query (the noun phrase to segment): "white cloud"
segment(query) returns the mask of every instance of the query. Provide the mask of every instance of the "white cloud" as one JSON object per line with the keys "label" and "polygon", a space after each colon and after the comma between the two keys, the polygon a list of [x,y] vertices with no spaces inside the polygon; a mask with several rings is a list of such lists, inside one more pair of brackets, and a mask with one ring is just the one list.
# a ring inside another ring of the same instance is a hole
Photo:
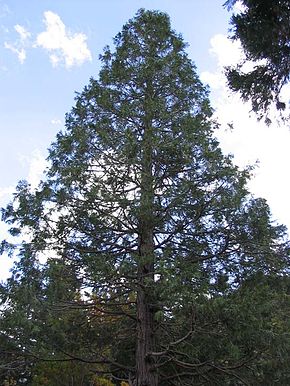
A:
{"label": "white cloud", "polygon": [[22,26],[18,24],[14,26],[14,29],[19,33],[21,41],[25,41],[27,39],[31,36],[31,33],[28,31]]}
{"label": "white cloud", "polygon": [[[82,65],[84,62],[92,60],[92,56],[86,42],[87,36],[82,33],[71,33],[57,14],[47,10],[44,14],[44,22],[46,26],[46,30],[38,34],[35,43],[33,47],[40,47],[48,51],[50,60],[54,67],[64,64],[66,68]],[[4,41],[4,47],[17,55],[19,61],[22,65],[26,59],[26,49],[31,46],[31,32],[27,30],[24,26],[17,24],[13,27],[19,36],[14,42]],[[1,16],[1,3],[0,5],[0,18]],[[6,31],[7,34],[10,31]]]}
{"label": "white cloud", "polygon": [[0,187],[0,206],[6,205],[6,204],[10,199],[15,190],[15,187],[13,186],[8,186],[6,187]]}
{"label": "white cloud", "polygon": [[[30,184],[32,189],[36,189],[43,176],[44,172],[48,165],[48,161],[46,159],[39,150],[34,150],[29,156],[19,155],[18,158],[19,162],[27,169],[27,173],[26,180]],[[15,185],[7,186],[0,186],[0,207],[5,207],[12,198],[13,192],[15,194],[17,181],[16,180]]]}
{"label": "white cloud", "polygon": [[230,39],[226,36],[222,34],[214,35],[210,41],[211,47],[209,51],[211,54],[215,56],[218,62],[218,66],[225,66],[234,65],[238,63],[242,59],[243,55],[242,49],[239,41],[234,41]]}
{"label": "white cloud", "polygon": [[[259,160],[259,166],[255,172],[255,176],[248,186],[255,196],[265,197],[268,201],[274,217],[280,222],[285,223],[290,230],[290,212],[284,209],[289,206],[290,186],[287,181],[288,169],[290,162],[290,132],[287,126],[280,125],[267,127],[263,122],[258,122],[255,115],[250,116],[249,112],[251,108],[250,104],[243,103],[237,94],[233,94],[228,90],[223,69],[223,65],[234,65],[239,61],[240,47],[222,35],[217,35],[212,38],[210,51],[215,57],[217,64],[216,72],[205,72],[201,74],[202,81],[208,83],[214,90],[212,97],[212,103],[222,128],[217,130],[216,134],[225,152],[234,154],[234,162],[242,167],[248,164],[252,164]],[[290,87],[284,89],[285,100],[290,98]],[[227,123],[233,123],[234,127],[232,131],[227,130]]]}
{"label": "white cloud", "polygon": [[[28,167],[27,181],[31,184],[32,189],[35,189],[38,185],[43,175],[43,172],[47,166],[47,162],[42,154],[36,149],[29,157],[25,156],[20,156],[19,161]],[[9,258],[5,253],[1,258],[0,281],[6,279],[10,276],[10,272],[9,272],[13,265],[13,259]],[[12,195],[16,190],[16,186],[9,186],[5,187],[0,187],[0,206],[4,207],[13,199]],[[17,241],[8,232],[9,226],[3,222],[0,222],[0,227],[1,239],[5,239],[9,242],[15,243]],[[29,240],[30,234],[23,231],[21,239]]]}
{"label": "white cloud", "polygon": [[31,185],[32,189],[36,189],[40,181],[43,176],[43,174],[48,165],[48,161],[46,159],[41,153],[39,150],[35,150],[32,154],[30,159],[29,162],[29,170],[27,178],[28,183]]}
{"label": "white cloud", "polygon": [[11,13],[11,12],[7,4],[5,2],[4,4],[0,4],[0,18],[1,18],[5,17]]}
{"label": "white cloud", "polygon": [[226,36],[221,34],[217,34],[211,38],[210,43],[211,46],[209,50],[210,54],[214,57],[217,62],[217,70],[214,72],[206,72],[206,71],[201,74],[201,80],[215,90],[221,88],[221,89],[225,88],[224,66],[225,67],[238,64],[243,58],[243,54],[241,46],[239,41],[233,41]]}
{"label": "white cloud", "polygon": [[15,44],[9,44],[11,43],[4,42],[4,47],[9,50],[16,54],[20,63],[23,64],[26,58],[26,52],[24,48],[19,48],[14,45]]}
{"label": "white cloud", "polygon": [[50,60],[53,66],[57,66],[63,62],[67,68],[77,65],[82,65],[84,62],[93,60],[92,59],[91,53],[87,46],[86,42],[87,38],[85,34],[81,33],[70,33],[61,19],[57,14],[47,10],[44,14],[44,22],[47,30],[37,35],[36,46],[41,47],[48,51],[50,54]]}
{"label": "white cloud", "polygon": [[246,10],[246,6],[240,1],[238,1],[234,4],[233,8],[233,12],[236,13],[241,13],[245,11]]}
{"label": "white cloud", "polygon": [[58,125],[62,124],[62,121],[59,119],[53,119],[49,122],[53,125]]}
{"label": "white cloud", "polygon": [[19,34],[19,39],[17,39],[14,43],[4,42],[4,47],[17,55],[18,59],[21,64],[23,64],[26,58],[26,53],[27,41],[31,35],[32,34],[28,31],[22,26],[18,24],[14,26],[15,31]]}
{"label": "white cloud", "polygon": [[27,169],[27,175],[26,179],[29,184],[30,184],[32,189],[36,189],[42,178],[44,174],[44,172],[49,164],[44,155],[37,149],[35,149],[29,156],[25,155],[22,154],[18,155],[19,162]]}
{"label": "white cloud", "polygon": [[224,81],[223,74],[220,72],[213,73],[206,71],[205,71],[201,73],[200,77],[203,83],[207,84],[209,85],[211,89],[218,89],[224,87]]}

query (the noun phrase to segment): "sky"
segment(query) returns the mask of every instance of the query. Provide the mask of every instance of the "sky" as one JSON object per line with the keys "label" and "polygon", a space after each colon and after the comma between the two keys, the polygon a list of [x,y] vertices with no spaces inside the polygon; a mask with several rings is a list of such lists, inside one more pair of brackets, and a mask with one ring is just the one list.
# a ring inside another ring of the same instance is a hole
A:
{"label": "sky", "polygon": [[[224,0],[37,0],[0,0],[0,165],[0,207],[5,207],[10,200],[18,181],[26,179],[36,188],[46,164],[47,150],[58,132],[63,129],[65,114],[70,111],[74,103],[75,92],[81,92],[91,76],[97,78],[100,67],[99,56],[106,45],[113,47],[112,39],[129,19],[133,17],[140,8],[160,10],[169,14],[173,28],[189,43],[187,50],[189,57],[195,62],[200,79],[211,88],[211,102],[221,127],[216,133],[224,152],[233,154],[235,163],[241,167],[257,163],[249,188],[254,195],[266,198],[272,211],[273,219],[290,227],[288,168],[290,163],[290,134],[289,125],[275,123],[268,127],[249,113],[250,106],[242,103],[238,96],[229,92],[223,72],[224,66],[235,64],[241,57],[242,53],[238,42],[233,42],[228,38],[230,13],[222,5]],[[6,278],[12,262],[5,256],[0,257],[0,279]],[[6,238],[6,229],[3,222],[0,226],[0,239]],[[289,101],[290,91],[288,87],[284,92]],[[239,12],[240,6],[237,2],[235,12]],[[234,129],[230,131],[228,123],[233,124]]]}

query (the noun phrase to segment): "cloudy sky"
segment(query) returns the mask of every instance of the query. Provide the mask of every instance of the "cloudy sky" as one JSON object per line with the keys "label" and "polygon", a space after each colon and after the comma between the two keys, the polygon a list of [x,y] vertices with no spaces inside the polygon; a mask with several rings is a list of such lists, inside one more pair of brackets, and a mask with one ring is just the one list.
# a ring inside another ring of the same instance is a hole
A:
{"label": "cloudy sky", "polygon": [[[255,117],[249,117],[249,106],[243,105],[237,96],[231,95],[226,87],[223,71],[223,66],[238,62],[241,54],[238,43],[233,43],[227,38],[229,26],[230,13],[222,7],[224,0],[38,0],[0,0],[0,138],[1,142],[0,163],[0,206],[5,206],[9,201],[18,181],[25,178],[35,187],[46,164],[47,149],[57,133],[63,127],[65,114],[73,107],[75,91],[81,91],[91,76],[97,77],[100,66],[98,58],[105,45],[112,45],[112,39],[121,29],[123,24],[136,13],[139,8],[163,10],[170,15],[173,27],[176,31],[180,32],[189,44],[188,53],[191,59],[195,62],[202,81],[211,87],[211,99],[222,128],[216,133],[225,152],[234,154],[236,163],[241,166],[260,160],[249,189],[257,196],[262,196],[267,199],[272,210],[273,218],[285,224],[290,228],[290,216],[288,200],[290,189],[288,182],[288,167],[290,159],[290,129],[286,126],[274,124],[270,128],[256,121]],[[6,277],[9,267],[9,261],[4,257],[0,257],[0,278]],[[0,224],[1,239],[5,236],[5,226]],[[233,123],[234,131],[228,129],[228,123]]]}

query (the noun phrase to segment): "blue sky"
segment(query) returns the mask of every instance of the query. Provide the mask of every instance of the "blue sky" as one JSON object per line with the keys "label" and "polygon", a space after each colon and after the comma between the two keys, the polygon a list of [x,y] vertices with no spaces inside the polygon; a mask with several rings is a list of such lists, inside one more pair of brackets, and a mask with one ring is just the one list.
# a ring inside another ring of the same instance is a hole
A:
{"label": "blue sky", "polygon": [[[27,175],[27,160],[35,149],[45,151],[63,122],[65,113],[70,110],[74,102],[74,92],[82,90],[90,76],[97,76],[99,68],[98,57],[106,44],[111,44],[113,36],[117,34],[123,25],[141,7],[152,9],[160,9],[170,14],[174,28],[182,33],[186,41],[190,42],[189,54],[195,61],[200,71],[213,68],[215,62],[208,56],[208,47],[211,36],[218,32],[226,33],[228,14],[221,5],[222,1],[205,0],[195,1],[190,0],[186,1],[90,0],[62,0],[58,1],[34,0],[21,1],[17,0],[0,1],[0,79],[1,83],[0,96],[0,132],[2,147],[0,155],[1,169],[0,186],[9,186]],[[52,49],[53,40],[62,39],[58,48]],[[63,27],[65,33],[60,33]]]}
{"label": "blue sky", "polygon": [[[1,142],[0,163],[0,206],[6,206],[19,179],[27,179],[35,186],[45,165],[46,150],[54,139],[56,134],[63,126],[65,113],[73,107],[75,91],[81,91],[91,76],[98,77],[99,67],[98,57],[105,45],[112,45],[112,39],[121,29],[123,24],[136,13],[139,8],[163,10],[170,15],[173,28],[182,34],[185,40],[189,43],[188,54],[195,63],[202,80],[212,87],[212,102],[223,128],[217,133],[224,151],[233,153],[238,164],[242,166],[260,159],[260,166],[250,187],[254,194],[267,198],[272,209],[274,217],[290,227],[290,218],[288,201],[290,190],[286,177],[288,173],[290,136],[288,127],[284,126],[267,128],[262,123],[258,124],[254,117],[249,118],[249,107],[242,104],[238,97],[230,94],[227,90],[222,72],[223,66],[236,62],[240,56],[239,44],[230,42],[227,38],[230,14],[222,7],[224,0],[47,0],[0,0],[0,138]],[[6,259],[0,258],[0,278],[6,275],[9,265]],[[233,122],[235,127],[233,133],[226,130],[227,122]],[[1,237],[6,234],[3,223],[0,227]],[[284,92],[289,96],[289,89]]]}

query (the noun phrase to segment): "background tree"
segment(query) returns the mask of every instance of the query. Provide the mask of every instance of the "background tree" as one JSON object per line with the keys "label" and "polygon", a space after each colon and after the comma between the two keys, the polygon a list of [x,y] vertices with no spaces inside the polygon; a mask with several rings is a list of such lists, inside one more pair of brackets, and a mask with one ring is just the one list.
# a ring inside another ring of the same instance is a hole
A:
{"label": "background tree", "polygon": [[[106,47],[101,58],[103,64],[98,80],[93,79],[76,98],[76,105],[66,117],[66,130],[58,134],[48,156],[51,163],[45,179],[34,192],[25,182],[19,184],[14,200],[3,212],[4,220],[11,225],[11,234],[26,237],[18,249],[18,260],[13,276],[3,290],[8,302],[2,310],[3,327],[9,329],[12,314],[21,312],[20,322],[37,331],[34,339],[16,327],[11,332],[24,352],[30,351],[38,359],[74,360],[95,365],[93,371],[119,384],[123,381],[138,386],[209,384],[245,383],[250,371],[249,364],[268,343],[260,340],[260,346],[245,348],[245,341],[239,337],[241,323],[233,316],[235,329],[222,320],[228,306],[234,304],[227,314],[236,315],[244,306],[239,293],[252,276],[283,277],[289,266],[289,253],[285,227],[271,223],[269,208],[264,200],[250,198],[246,186],[251,170],[240,170],[232,164],[231,157],[223,155],[213,134],[215,128],[206,90],[198,79],[194,66],[187,56],[182,38],[171,29],[168,16],[161,12],[140,10],[114,39],[115,52]],[[70,313],[65,316],[48,313],[57,304],[66,305]],[[244,321],[250,323],[248,338],[253,334],[257,325],[246,315]],[[33,301],[22,301],[23,287],[33,290],[27,298]],[[263,297],[256,296],[256,317],[261,320],[259,304]],[[39,257],[48,259],[44,266],[39,265]],[[3,242],[4,250],[14,248]],[[223,347],[219,342],[223,335]],[[252,374],[252,383],[257,375]]]}
{"label": "background tree", "polygon": [[[266,116],[270,106],[274,104],[279,111],[285,110],[288,101],[282,101],[280,98],[282,87],[289,83],[290,71],[290,32],[289,28],[290,16],[290,1],[286,0],[279,0],[275,1],[267,0],[242,0],[241,2],[246,9],[240,13],[233,15],[231,19],[233,39],[238,39],[241,43],[246,59],[236,67],[228,68],[227,73],[228,82],[231,89],[239,92],[245,101],[251,100],[253,111],[257,113],[259,118]],[[243,65],[248,62],[253,64],[253,69],[246,72],[243,69]],[[224,4],[231,9],[237,0],[229,0]]]}

